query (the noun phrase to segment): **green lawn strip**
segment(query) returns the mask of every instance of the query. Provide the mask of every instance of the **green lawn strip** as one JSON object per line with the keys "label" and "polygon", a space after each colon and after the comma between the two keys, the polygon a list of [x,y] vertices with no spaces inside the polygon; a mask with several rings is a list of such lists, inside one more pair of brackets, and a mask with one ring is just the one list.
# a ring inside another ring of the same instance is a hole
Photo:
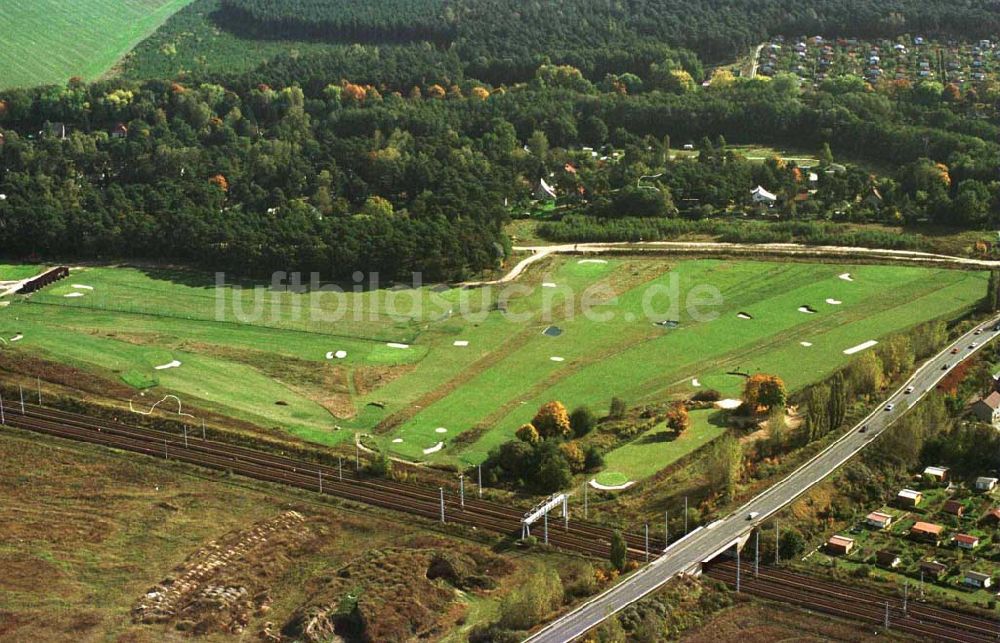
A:
{"label": "green lawn strip", "polygon": [[[703,409],[690,412],[691,424],[689,429],[677,437],[664,423],[640,435],[630,442],[605,454],[606,471],[622,473],[628,480],[639,481],[652,475],[681,458],[707,444],[724,433],[726,429],[725,412],[711,409]],[[597,480],[603,484],[604,480]]]}
{"label": "green lawn strip", "polygon": [[197,351],[193,344],[207,344],[221,347],[260,351],[312,361],[326,361],[326,353],[342,350],[347,351],[347,357],[335,361],[343,365],[366,364],[390,365],[415,363],[425,356],[427,350],[421,346],[412,346],[408,349],[391,349],[383,343],[369,340],[255,326],[156,316],[41,304],[33,302],[15,307],[19,317],[61,327],[68,332],[87,334],[108,334],[183,350],[188,349]]}
{"label": "green lawn strip", "polygon": [[[216,288],[214,281],[201,274],[158,270],[147,272],[128,268],[92,268],[74,272],[70,279],[46,289],[33,297],[39,302],[67,306],[197,320],[224,322],[390,342],[410,343],[416,340],[422,326],[444,320],[459,295],[456,288],[440,294],[428,288],[400,290],[377,290],[358,293],[322,291],[299,293],[280,291],[272,292],[267,284],[238,284]],[[66,298],[75,291],[73,284],[91,286],[84,297]]]}

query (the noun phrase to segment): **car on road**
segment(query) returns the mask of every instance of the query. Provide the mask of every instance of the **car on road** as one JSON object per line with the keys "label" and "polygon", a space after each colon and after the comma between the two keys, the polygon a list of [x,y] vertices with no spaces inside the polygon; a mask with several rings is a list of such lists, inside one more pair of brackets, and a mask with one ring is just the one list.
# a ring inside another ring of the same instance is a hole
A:
{"label": "car on road", "polygon": [[864,425],[860,428],[859,433],[866,433],[868,430],[868,424]]}
{"label": "car on road", "polygon": [[751,521],[755,519],[760,515],[758,511],[753,511],[748,514],[747,519],[749,521]]}
{"label": "car on road", "polygon": [[993,331],[1000,331],[1000,323],[999,323],[994,326],[993,327]]}
{"label": "car on road", "polygon": [[904,393],[907,394],[911,394],[914,392],[915,388],[914,386],[909,386],[905,389]]}
{"label": "car on road", "polygon": [[943,371],[947,371],[950,367],[950,365],[946,363],[947,364],[944,364],[941,370]]}
{"label": "car on road", "polygon": [[951,354],[953,355],[958,354],[960,349],[957,347],[956,347],[951,350]]}
{"label": "car on road", "polygon": [[885,406],[885,410],[886,412],[890,412],[894,410],[895,406],[895,404],[894,403],[890,403]]}
{"label": "car on road", "polygon": [[974,333],[974,335],[978,336],[982,334],[982,329],[977,329]]}
{"label": "car on road", "polygon": [[968,346],[969,351],[970,350],[974,350],[978,345],[978,343],[974,342]]}

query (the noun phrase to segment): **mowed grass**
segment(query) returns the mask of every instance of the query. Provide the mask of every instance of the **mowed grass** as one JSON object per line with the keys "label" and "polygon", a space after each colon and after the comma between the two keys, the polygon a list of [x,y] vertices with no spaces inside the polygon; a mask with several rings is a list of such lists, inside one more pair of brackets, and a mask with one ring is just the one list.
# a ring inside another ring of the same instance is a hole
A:
{"label": "mowed grass", "polygon": [[[663,423],[643,434],[628,444],[613,450],[605,455],[606,468],[598,479],[601,484],[622,484],[626,481],[643,479],[652,475],[674,462],[707,444],[724,433],[726,429],[725,412],[711,409],[703,409],[690,412],[691,425],[688,430],[678,436]],[[616,479],[620,482],[605,482],[610,479]],[[621,478],[615,478],[613,474],[619,474]]]}
{"label": "mowed grass", "polygon": [[0,281],[17,281],[31,277],[43,271],[44,267],[29,265],[0,264]]}
{"label": "mowed grass", "polygon": [[[849,361],[843,350],[934,318],[950,316],[975,304],[985,292],[985,273],[908,267],[624,257],[591,260],[561,256],[533,268],[510,289],[386,288],[353,291],[354,284],[341,284],[345,292],[290,292],[283,286],[245,284],[216,288],[213,275],[113,267],[78,269],[68,278],[0,310],[0,338],[24,337],[2,350],[31,352],[132,386],[137,410],[171,392],[191,404],[329,445],[348,440],[355,431],[373,432],[396,454],[414,459],[457,464],[479,462],[548,400],[559,399],[571,408],[585,403],[601,414],[615,395],[634,405],[694,392],[693,379],[736,398],[744,380],[730,371],[777,373],[793,390],[818,380]],[[719,305],[690,307],[689,302],[707,301],[717,292]],[[672,330],[654,323],[666,320],[679,322]],[[550,325],[562,330],[557,337],[543,333]],[[801,305],[813,306],[815,315],[798,312]],[[344,359],[327,359],[336,350],[346,352]],[[156,369],[176,360],[179,368]],[[0,274],[19,274],[17,265]],[[837,278],[851,272],[854,282]],[[742,310],[754,319],[736,318]],[[424,453],[442,442],[441,450]]]}
{"label": "mowed grass", "polygon": [[[446,397],[422,411],[400,430],[399,437],[415,439],[425,448],[437,440],[436,427],[448,428],[450,437],[479,425],[479,438],[470,444],[460,442],[455,450],[462,461],[473,463],[484,459],[490,448],[512,438],[516,428],[531,419],[538,406],[556,398],[571,407],[585,403],[604,413],[612,396],[618,396],[633,404],[693,391],[692,379],[734,397],[739,395],[743,379],[728,372],[737,370],[773,372],[784,378],[792,391],[820,379],[850,361],[842,350],[934,318],[949,315],[973,305],[983,295],[986,275],[979,273],[892,266],[857,266],[738,261],[692,260],[676,263],[672,270],[621,294],[605,311],[616,313],[614,319],[594,323],[578,316],[559,323],[565,332],[557,338],[538,335]],[[651,324],[642,308],[652,286],[670,291],[674,278],[682,302],[698,285],[717,287],[723,301],[711,317],[698,321],[685,306],[659,315],[680,321],[679,329],[664,330]],[[567,262],[553,280],[569,279],[573,264]],[[819,312],[808,315],[797,310],[801,305],[811,305]],[[855,276],[853,283],[837,278],[847,271]],[[752,314],[753,320],[738,319],[741,310]],[[564,357],[564,362],[550,362],[550,356]],[[842,301],[839,305],[826,304],[826,298]]]}
{"label": "mowed grass", "polygon": [[61,84],[71,77],[78,76],[91,80],[101,76],[135,45],[151,33],[174,13],[192,1],[185,0],[24,0],[0,3],[0,22],[3,26],[4,45],[0,50],[0,89],[48,84]]}

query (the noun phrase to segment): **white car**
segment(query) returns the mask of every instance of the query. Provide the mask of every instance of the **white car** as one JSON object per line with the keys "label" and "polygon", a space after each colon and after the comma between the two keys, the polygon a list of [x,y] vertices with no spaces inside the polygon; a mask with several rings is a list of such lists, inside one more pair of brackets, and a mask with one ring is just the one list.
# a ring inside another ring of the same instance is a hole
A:
{"label": "white car", "polygon": [[747,519],[749,521],[751,521],[755,519],[760,515],[758,511],[753,511],[748,514]]}
{"label": "white car", "polygon": [[914,392],[915,388],[914,386],[909,386],[905,389],[904,393],[907,394],[911,394]]}
{"label": "white car", "polygon": [[890,403],[885,406],[885,410],[886,412],[890,412],[894,410],[895,406],[893,403]]}

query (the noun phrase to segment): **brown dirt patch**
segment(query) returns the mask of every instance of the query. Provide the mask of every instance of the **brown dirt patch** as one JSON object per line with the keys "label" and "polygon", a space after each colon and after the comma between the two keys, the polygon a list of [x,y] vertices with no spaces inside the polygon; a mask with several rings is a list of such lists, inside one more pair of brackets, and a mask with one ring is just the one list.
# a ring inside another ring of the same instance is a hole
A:
{"label": "brown dirt patch", "polygon": [[214,632],[237,634],[245,629],[252,615],[262,611],[270,602],[268,591],[269,581],[288,566],[295,552],[309,545],[319,537],[299,512],[287,511],[269,520],[260,522],[248,529],[230,532],[216,541],[210,542],[193,554],[169,576],[145,593],[132,610],[133,620],[142,623],[175,623],[178,629],[203,634]]}
{"label": "brown dirt patch", "polygon": [[[739,641],[743,643],[772,643],[776,641],[840,641],[849,642],[886,640],[886,634],[876,634],[873,628],[845,621],[841,621],[800,610],[790,606],[753,601],[737,605],[713,617],[704,625],[681,637],[687,643],[715,643],[719,641]],[[890,635],[889,640],[902,640]]]}
{"label": "brown dirt patch", "polygon": [[416,365],[406,365],[404,366],[362,366],[355,369],[353,373],[353,381],[356,394],[360,396],[366,395],[413,371]]}

